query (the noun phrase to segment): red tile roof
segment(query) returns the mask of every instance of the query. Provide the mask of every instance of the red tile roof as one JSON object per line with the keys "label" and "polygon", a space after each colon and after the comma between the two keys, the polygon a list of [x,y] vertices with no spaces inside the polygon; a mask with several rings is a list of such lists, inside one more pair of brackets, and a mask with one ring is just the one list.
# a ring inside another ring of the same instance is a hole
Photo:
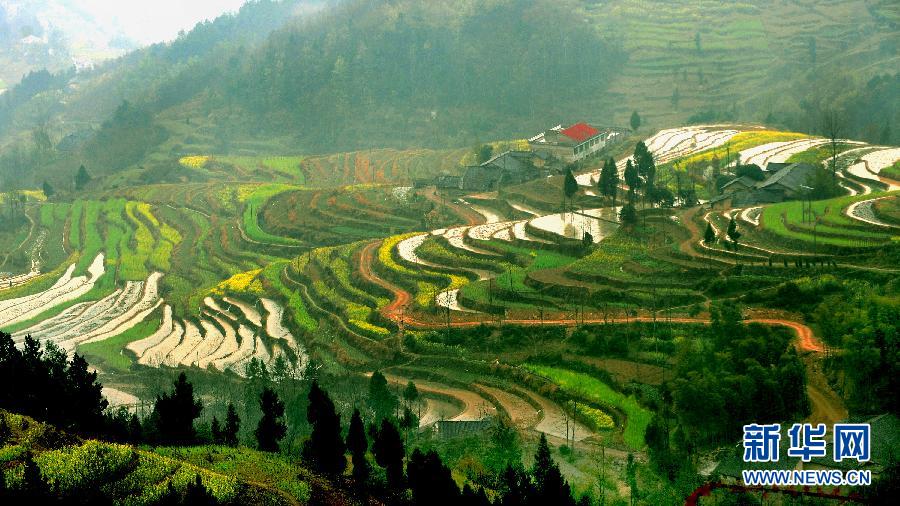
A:
{"label": "red tile roof", "polygon": [[583,142],[599,134],[599,130],[596,129],[585,123],[577,123],[559,132],[579,143]]}

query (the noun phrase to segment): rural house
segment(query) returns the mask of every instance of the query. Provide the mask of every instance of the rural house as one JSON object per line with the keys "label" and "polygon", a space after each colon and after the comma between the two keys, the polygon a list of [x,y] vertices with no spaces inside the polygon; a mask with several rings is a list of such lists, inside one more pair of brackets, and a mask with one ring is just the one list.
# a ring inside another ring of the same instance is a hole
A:
{"label": "rural house", "polygon": [[518,184],[538,177],[542,174],[536,167],[533,160],[534,156],[530,151],[506,151],[488,160],[480,165],[466,167],[461,182],[461,188],[466,191],[490,191],[497,190],[500,185]]}
{"label": "rural house", "polygon": [[435,179],[434,183],[437,188],[444,189],[460,189],[461,185],[461,177],[454,175],[440,175]]}
{"label": "rural house", "polygon": [[755,181],[745,176],[733,179],[723,187],[723,196],[730,196],[732,200],[732,205],[737,206],[766,203],[775,203],[802,197],[804,190],[803,186],[807,185],[814,175],[820,168],[814,165],[803,163],[794,163],[786,166],[774,173],[769,174],[767,178],[762,181]]}
{"label": "rural house", "polygon": [[530,147],[537,153],[546,153],[568,163],[575,162],[598,151],[610,143],[622,137],[622,132],[615,129],[608,129],[600,130],[586,123],[577,123],[566,128],[559,125],[528,139]]}

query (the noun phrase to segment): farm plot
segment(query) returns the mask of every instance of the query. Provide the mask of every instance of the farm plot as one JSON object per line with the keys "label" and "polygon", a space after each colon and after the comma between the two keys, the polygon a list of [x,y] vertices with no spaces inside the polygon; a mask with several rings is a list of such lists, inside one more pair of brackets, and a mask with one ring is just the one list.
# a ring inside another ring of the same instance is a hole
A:
{"label": "farm plot", "polygon": [[550,380],[557,385],[565,392],[570,395],[603,405],[608,405],[623,412],[626,416],[623,438],[626,444],[634,450],[640,450],[645,446],[644,434],[653,414],[638,404],[634,397],[627,397],[623,394],[614,390],[601,381],[589,375],[560,368],[526,363],[523,367]]}
{"label": "farm plot", "polygon": [[520,429],[531,428],[538,424],[543,418],[542,413],[537,410],[534,406],[525,399],[514,393],[498,388],[482,384],[475,384],[474,386],[492,396],[498,402],[509,417],[512,424]]}
{"label": "farm plot", "polygon": [[887,199],[897,200],[897,196],[890,196],[886,197],[881,197],[868,200],[854,202],[845,209],[844,213],[849,217],[871,225],[882,227],[895,227],[900,228],[900,225],[890,223],[879,218],[874,209],[874,205],[879,201]]}
{"label": "farm plot", "polygon": [[887,186],[889,190],[895,190],[900,189],[900,181],[896,181],[892,179],[880,176],[880,174],[884,169],[892,166],[900,157],[900,148],[890,148],[877,150],[864,155],[860,160],[847,168],[847,172],[859,178],[875,181],[883,184]]}
{"label": "farm plot", "polygon": [[229,370],[244,376],[247,363],[254,358],[270,366],[276,357],[283,354],[299,365],[306,362],[307,356],[301,344],[284,325],[284,308],[272,299],[259,299],[258,303],[266,312],[265,317],[256,309],[256,305],[231,297],[207,297],[204,301],[205,308],[197,318],[182,321],[175,318],[171,307],[166,305],[163,310],[163,318],[157,331],[145,338],[128,343],[126,348],[136,356],[139,364],[156,367],[194,366],[202,368],[213,367],[222,371]]}
{"label": "farm plot", "polygon": [[788,202],[771,205],[764,208],[761,228],[770,239],[791,249],[813,250],[818,244],[847,249],[871,247],[884,244],[891,241],[891,235],[882,228],[858,228],[861,222],[846,215],[844,209],[856,202],[866,200],[865,196],[853,196],[812,202],[812,211],[816,221],[803,220],[803,202]]}
{"label": "farm plot", "polygon": [[437,211],[435,202],[408,188],[384,185],[375,186],[362,185],[328,190],[308,190],[298,189],[273,196],[260,210],[259,221],[270,234],[297,239],[311,246],[329,246],[385,236],[424,228],[426,221],[430,226],[447,224],[453,219]]}
{"label": "farm plot", "polygon": [[[455,421],[470,421],[479,420],[496,415],[496,408],[491,402],[474,391],[446,385],[432,381],[413,379],[413,382],[421,393],[432,394],[455,399],[464,406],[461,412],[448,419]],[[385,374],[386,379],[393,385],[406,386],[411,379]]]}
{"label": "farm plot", "polygon": [[20,341],[27,335],[43,340],[52,340],[64,350],[70,352],[74,351],[77,346],[111,338],[126,332],[140,323],[161,304],[158,294],[158,283],[163,274],[153,272],[145,282],[127,282],[124,288],[118,289],[106,297],[96,302],[86,302],[74,305],[58,315],[17,333],[16,341]]}
{"label": "farm plot", "polygon": [[75,269],[75,264],[71,265],[59,279],[48,289],[36,294],[24,297],[0,301],[0,325],[7,326],[31,319],[52,308],[77,299],[91,291],[98,279],[105,274],[104,261],[104,254],[100,253],[94,260],[88,268],[88,274],[84,276],[73,276]]}
{"label": "farm plot", "polygon": [[565,413],[556,403],[549,399],[533,392],[528,392],[527,395],[536,403],[540,406],[540,421],[535,425],[534,429],[539,432],[561,439],[572,438],[571,432],[574,428],[574,437],[575,441],[581,441],[594,435],[591,430]]}
{"label": "farm plot", "polygon": [[594,243],[598,243],[618,229],[618,208],[599,208],[586,210],[582,212],[571,212],[548,215],[533,219],[527,224],[530,228],[565,238],[581,240],[586,232],[591,234]]}
{"label": "farm plot", "polygon": [[[654,156],[656,162],[660,164],[707,150],[722,146],[738,133],[738,130],[716,127],[697,126],[662,130],[644,141],[648,149]],[[596,182],[600,175],[600,169],[577,175],[576,180],[580,186],[595,186]],[[628,161],[631,156],[619,160],[616,164],[621,177]]]}
{"label": "farm plot", "polygon": [[740,163],[745,164],[755,164],[762,168],[766,167],[768,163],[781,163],[785,162],[793,156],[829,142],[828,139],[819,139],[802,139],[790,141],[776,142],[769,143],[742,151],[739,154]]}

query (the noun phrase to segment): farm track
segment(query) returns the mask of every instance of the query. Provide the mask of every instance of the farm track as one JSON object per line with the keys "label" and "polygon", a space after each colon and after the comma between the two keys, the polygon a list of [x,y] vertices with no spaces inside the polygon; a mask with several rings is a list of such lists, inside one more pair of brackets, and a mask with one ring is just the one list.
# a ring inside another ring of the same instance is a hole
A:
{"label": "farm track", "polygon": [[411,299],[411,295],[407,291],[392,284],[375,274],[371,267],[374,260],[375,252],[380,245],[382,241],[378,240],[368,244],[360,251],[360,274],[364,279],[389,291],[393,294],[393,299],[391,303],[381,309],[382,314],[391,319],[398,320],[398,315],[402,309],[408,305]]}
{"label": "farm track", "polygon": [[496,413],[496,409],[491,402],[474,391],[450,386],[435,382],[426,380],[413,379],[391,374],[384,374],[389,383],[399,386],[405,387],[409,381],[413,381],[419,391],[453,398],[464,404],[464,410],[449,420],[460,421],[479,420]]}
{"label": "farm track", "polygon": [[485,218],[480,214],[466,206],[460,206],[451,202],[443,201],[434,192],[426,190],[422,192],[424,196],[438,206],[445,206],[466,222],[466,225],[472,226],[482,224]]}

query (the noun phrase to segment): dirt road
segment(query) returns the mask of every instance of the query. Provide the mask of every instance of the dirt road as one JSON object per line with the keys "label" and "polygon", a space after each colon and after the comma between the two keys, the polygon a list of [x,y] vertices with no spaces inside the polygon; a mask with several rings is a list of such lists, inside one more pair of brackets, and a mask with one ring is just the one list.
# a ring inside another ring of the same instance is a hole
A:
{"label": "dirt road", "polygon": [[389,291],[393,294],[393,300],[388,305],[381,308],[381,311],[384,316],[395,321],[401,317],[402,309],[409,304],[411,297],[408,292],[379,277],[372,269],[372,265],[376,252],[382,241],[378,240],[368,244],[361,250],[359,263],[361,276],[368,281],[377,285]]}

